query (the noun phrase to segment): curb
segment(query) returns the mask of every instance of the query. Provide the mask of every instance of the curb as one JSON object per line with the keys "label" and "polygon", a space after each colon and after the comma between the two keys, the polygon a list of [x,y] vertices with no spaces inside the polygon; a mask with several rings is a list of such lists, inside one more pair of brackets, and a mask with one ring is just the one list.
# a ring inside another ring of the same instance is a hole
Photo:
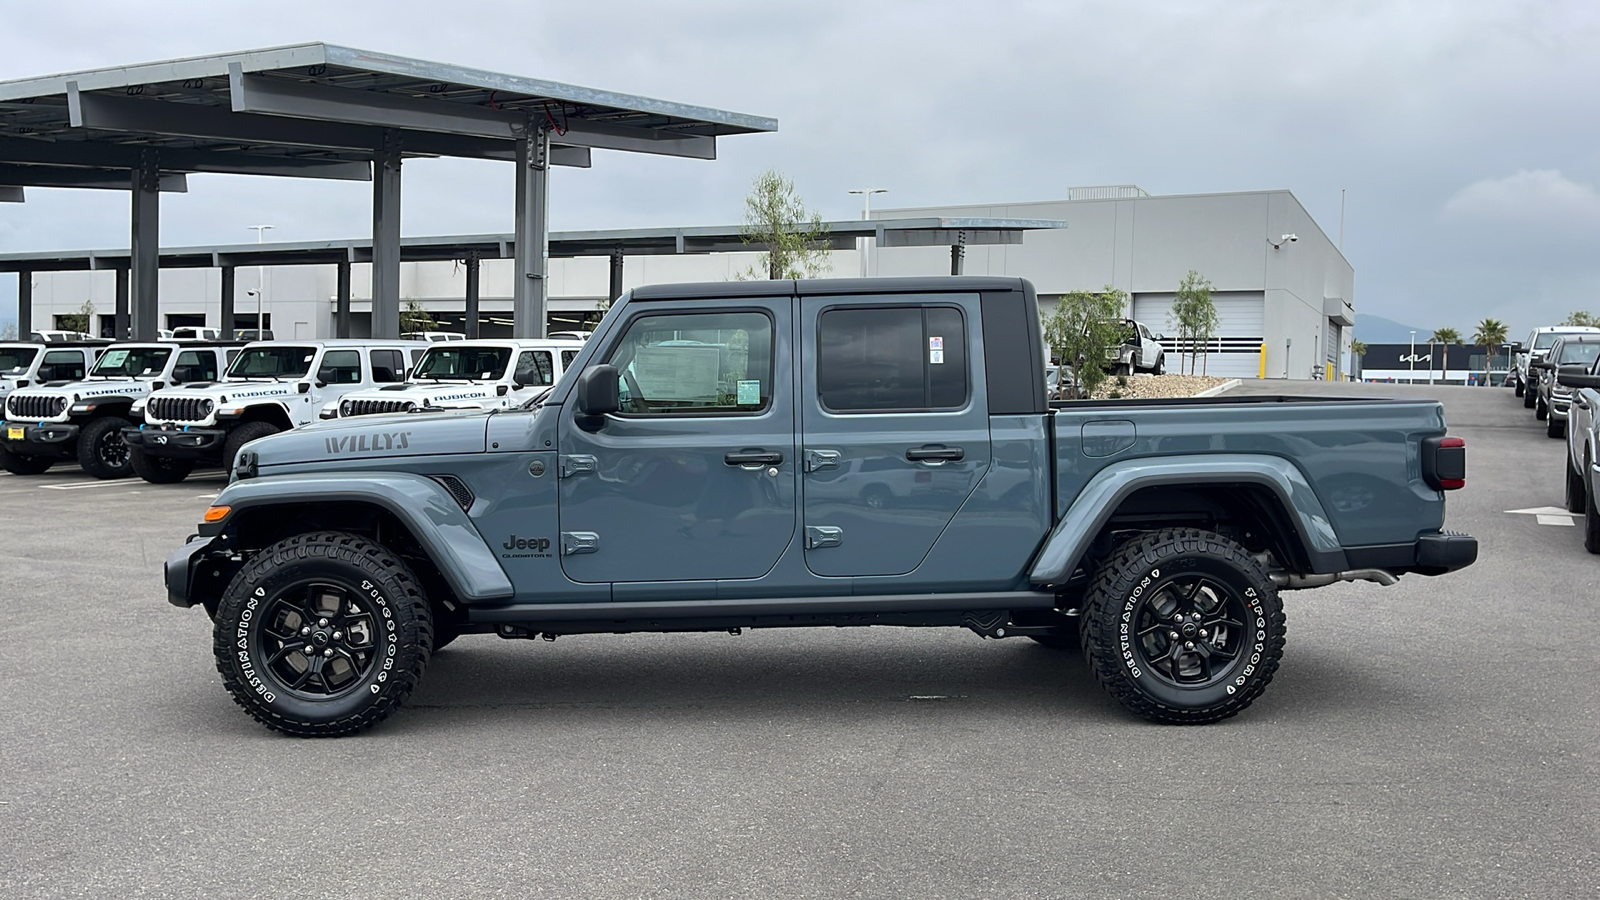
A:
{"label": "curb", "polygon": [[1193,396],[1197,398],[1203,398],[1216,396],[1231,389],[1240,385],[1242,380],[1235,378],[1201,392]]}

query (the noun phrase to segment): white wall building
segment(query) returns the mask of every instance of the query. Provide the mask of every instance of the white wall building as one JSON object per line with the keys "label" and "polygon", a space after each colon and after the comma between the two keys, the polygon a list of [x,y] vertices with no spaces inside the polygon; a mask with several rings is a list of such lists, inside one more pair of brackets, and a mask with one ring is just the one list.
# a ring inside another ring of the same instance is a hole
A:
{"label": "white wall building", "polygon": [[[1157,332],[1171,333],[1167,315],[1176,288],[1191,268],[1211,280],[1222,323],[1205,359],[1207,373],[1253,378],[1263,369],[1268,377],[1306,378],[1346,372],[1354,269],[1288,190],[1153,197],[1134,187],[1072,189],[1067,200],[1008,204],[874,210],[874,218],[895,219],[928,216],[1063,220],[1069,228],[1026,232],[1022,244],[966,247],[964,273],[1024,277],[1035,283],[1046,311],[1062,293],[1113,286],[1131,294],[1131,314]],[[266,269],[238,268],[235,290],[236,328],[254,327],[257,298],[249,292],[262,289],[267,326],[280,338],[328,337],[334,333],[335,269],[331,266],[293,266]],[[58,316],[74,313],[89,299],[97,311],[92,330],[109,336],[115,308],[114,272],[34,272],[33,329],[56,327]],[[606,298],[610,263],[604,258],[550,259],[549,302],[552,329],[578,327]],[[759,254],[738,252],[701,255],[627,257],[623,287],[654,283],[729,280],[758,262]],[[162,326],[220,323],[218,269],[171,269],[160,272]],[[465,267],[451,262],[402,263],[401,297],[421,303],[447,327],[459,331],[465,292]],[[874,247],[867,250],[870,273],[883,276],[941,274],[951,270],[948,247]],[[484,260],[481,271],[483,335],[510,334],[512,261]],[[359,264],[352,271],[352,322],[355,335],[370,333],[370,268]],[[862,269],[855,250],[830,253],[831,275],[854,278]],[[1179,348],[1168,339],[1169,372],[1178,368]]]}

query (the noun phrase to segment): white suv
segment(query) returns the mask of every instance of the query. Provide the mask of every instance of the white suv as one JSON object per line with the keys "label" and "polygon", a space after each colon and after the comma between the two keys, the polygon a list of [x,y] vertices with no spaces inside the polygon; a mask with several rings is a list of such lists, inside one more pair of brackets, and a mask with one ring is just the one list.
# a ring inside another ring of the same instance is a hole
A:
{"label": "white suv", "polygon": [[351,393],[323,412],[326,418],[411,412],[417,410],[475,408],[480,409],[503,409],[521,405],[551,389],[584,346],[581,341],[522,339],[481,339],[432,344],[420,360],[408,382]]}
{"label": "white suv", "polygon": [[237,355],[223,380],[156,391],[134,408],[143,415],[143,424],[124,430],[134,471],[152,484],[183,481],[197,465],[219,465],[230,469],[240,448],[253,440],[315,421],[321,409],[352,392],[385,384],[402,384],[413,361],[420,357],[426,345],[408,340],[267,341],[249,344]]}

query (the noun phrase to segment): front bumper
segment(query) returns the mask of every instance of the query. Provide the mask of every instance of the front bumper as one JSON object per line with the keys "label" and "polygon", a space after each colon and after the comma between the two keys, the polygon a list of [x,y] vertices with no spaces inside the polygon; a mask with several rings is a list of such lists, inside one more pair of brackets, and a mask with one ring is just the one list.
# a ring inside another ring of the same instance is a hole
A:
{"label": "front bumper", "polygon": [[139,447],[142,452],[154,457],[196,460],[213,459],[219,457],[228,432],[220,428],[209,428],[154,426],[125,427],[121,434],[130,447]]}
{"label": "front bumper", "polygon": [[1550,419],[1559,421],[1567,419],[1571,403],[1570,395],[1564,397],[1552,395],[1547,402],[1548,414]]}
{"label": "front bumper", "polygon": [[28,456],[69,457],[75,453],[80,426],[69,423],[39,423],[29,424],[12,421],[6,421],[0,431],[0,442],[9,452]]}

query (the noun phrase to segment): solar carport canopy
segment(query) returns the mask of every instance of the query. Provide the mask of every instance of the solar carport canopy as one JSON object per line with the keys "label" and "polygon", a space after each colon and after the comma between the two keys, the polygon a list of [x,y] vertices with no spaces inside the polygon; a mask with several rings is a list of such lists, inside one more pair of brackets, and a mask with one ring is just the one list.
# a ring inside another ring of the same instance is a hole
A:
{"label": "solar carport canopy", "polygon": [[132,284],[134,337],[155,336],[158,192],[187,188],[180,175],[199,172],[374,180],[374,331],[382,336],[398,329],[400,171],[403,158],[446,156],[515,161],[518,274],[514,313],[522,335],[542,331],[549,165],[589,166],[593,148],[714,160],[718,136],[777,130],[773,119],[324,44],[313,43],[0,82],[0,199],[19,199],[17,187],[120,187],[132,191]]}

